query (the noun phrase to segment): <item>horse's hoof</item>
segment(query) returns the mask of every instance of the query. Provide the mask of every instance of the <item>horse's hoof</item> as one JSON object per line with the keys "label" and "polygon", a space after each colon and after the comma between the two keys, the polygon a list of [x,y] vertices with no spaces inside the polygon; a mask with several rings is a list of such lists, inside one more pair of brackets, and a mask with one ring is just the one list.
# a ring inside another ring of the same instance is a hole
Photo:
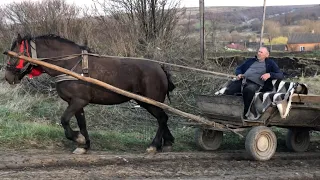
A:
{"label": "horse's hoof", "polygon": [[73,154],[76,154],[81,155],[79,154],[84,154],[88,151],[86,149],[82,148],[76,148],[73,152]]}
{"label": "horse's hoof", "polygon": [[75,141],[80,144],[86,144],[86,140],[84,136],[80,133],[79,133]]}
{"label": "horse's hoof", "polygon": [[173,147],[171,146],[163,146],[162,151],[163,152],[172,152]]}
{"label": "horse's hoof", "polygon": [[157,153],[157,148],[155,147],[150,147],[146,149],[146,152],[149,154],[153,154]]}

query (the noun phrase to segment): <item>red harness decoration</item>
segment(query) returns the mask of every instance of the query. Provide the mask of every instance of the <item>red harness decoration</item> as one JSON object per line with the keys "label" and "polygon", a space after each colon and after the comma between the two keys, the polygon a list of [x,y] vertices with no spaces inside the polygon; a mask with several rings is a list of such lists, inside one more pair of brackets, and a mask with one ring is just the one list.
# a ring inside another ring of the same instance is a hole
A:
{"label": "red harness decoration", "polygon": [[[36,76],[38,76],[42,74],[43,72],[42,68],[38,66],[34,67],[33,67],[31,71],[28,75],[28,76],[30,79]],[[23,40],[20,46],[19,52],[22,54],[24,54],[25,46],[26,48],[26,52],[28,57],[31,57],[29,52],[29,48],[27,40],[24,41]],[[24,61],[26,60],[20,59],[19,60],[18,65],[15,67],[18,69],[22,69],[24,66]],[[26,42],[26,47],[25,45]]]}
{"label": "red harness decoration", "polygon": [[33,67],[31,71],[28,75],[30,79],[36,76],[38,76],[42,74],[43,72],[42,68],[40,67]]}
{"label": "red harness decoration", "polygon": [[[18,69],[22,69],[24,65],[24,60],[23,59],[19,59],[19,61],[16,67]],[[22,41],[20,47],[19,52],[22,54],[24,54],[25,41]],[[27,50],[27,54],[29,58],[30,56],[29,51]],[[28,49],[28,45],[27,48]]]}

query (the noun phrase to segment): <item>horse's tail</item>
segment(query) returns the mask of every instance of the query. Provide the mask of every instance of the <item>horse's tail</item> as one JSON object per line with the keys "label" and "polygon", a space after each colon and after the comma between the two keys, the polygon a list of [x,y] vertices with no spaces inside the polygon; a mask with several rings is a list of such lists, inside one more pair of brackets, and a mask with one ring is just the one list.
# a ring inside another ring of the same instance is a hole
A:
{"label": "horse's tail", "polygon": [[163,64],[161,67],[165,73],[167,78],[168,83],[167,96],[170,103],[171,103],[171,98],[170,100],[169,92],[171,92],[175,89],[175,85],[173,83],[171,79],[171,75],[165,68]]}

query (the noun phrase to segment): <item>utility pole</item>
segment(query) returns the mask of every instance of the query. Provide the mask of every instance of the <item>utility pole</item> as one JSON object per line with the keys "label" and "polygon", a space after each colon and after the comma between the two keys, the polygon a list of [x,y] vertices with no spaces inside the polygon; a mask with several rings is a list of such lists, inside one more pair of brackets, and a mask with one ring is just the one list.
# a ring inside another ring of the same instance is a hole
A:
{"label": "utility pole", "polygon": [[265,17],[266,7],[266,0],[264,0],[263,15],[262,24],[260,38],[260,48],[262,45],[262,41],[264,30]]}
{"label": "utility pole", "polygon": [[204,45],[205,47],[204,38],[204,0],[199,0],[199,4],[200,16],[200,55],[202,62],[204,59],[204,52],[205,48]]}

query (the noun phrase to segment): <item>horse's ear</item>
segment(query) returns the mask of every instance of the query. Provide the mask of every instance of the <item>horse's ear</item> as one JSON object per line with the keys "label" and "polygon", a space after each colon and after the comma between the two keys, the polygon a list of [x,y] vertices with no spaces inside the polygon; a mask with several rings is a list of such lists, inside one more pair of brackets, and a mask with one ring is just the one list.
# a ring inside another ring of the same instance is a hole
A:
{"label": "horse's ear", "polygon": [[87,37],[84,41],[84,46],[88,46],[88,42]]}
{"label": "horse's ear", "polygon": [[22,38],[20,34],[21,33],[18,33],[17,38],[17,43],[21,44],[22,40]]}

